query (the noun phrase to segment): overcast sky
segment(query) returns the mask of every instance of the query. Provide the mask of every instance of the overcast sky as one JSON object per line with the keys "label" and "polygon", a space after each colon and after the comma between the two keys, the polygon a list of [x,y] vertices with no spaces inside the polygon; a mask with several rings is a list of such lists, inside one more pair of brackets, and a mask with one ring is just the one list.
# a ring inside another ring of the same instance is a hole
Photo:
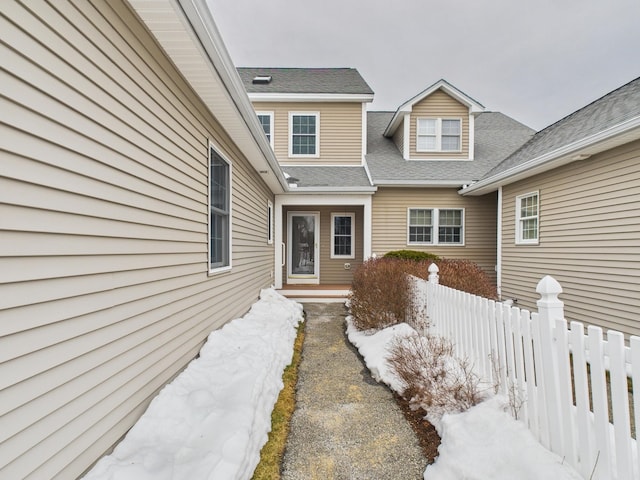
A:
{"label": "overcast sky", "polygon": [[269,0],[207,0],[226,45],[236,66],[319,67],[355,67],[375,92],[375,99],[368,110],[392,110],[442,77],[492,111],[500,111],[535,129],[541,129],[640,75],[640,0]]}

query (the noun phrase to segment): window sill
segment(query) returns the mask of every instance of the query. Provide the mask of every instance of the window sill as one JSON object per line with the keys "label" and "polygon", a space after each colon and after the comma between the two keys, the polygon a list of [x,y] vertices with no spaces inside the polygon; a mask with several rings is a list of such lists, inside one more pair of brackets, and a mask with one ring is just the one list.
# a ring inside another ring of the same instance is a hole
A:
{"label": "window sill", "polygon": [[210,269],[208,272],[208,276],[212,277],[213,276],[230,272],[233,268],[230,266],[224,266],[226,267],[221,267]]}

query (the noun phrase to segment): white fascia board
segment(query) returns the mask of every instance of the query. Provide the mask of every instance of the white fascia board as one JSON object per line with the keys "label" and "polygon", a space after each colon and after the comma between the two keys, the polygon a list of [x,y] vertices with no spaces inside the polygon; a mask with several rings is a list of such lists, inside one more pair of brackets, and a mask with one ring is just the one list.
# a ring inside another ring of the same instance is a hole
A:
{"label": "white fascia board", "polygon": [[[159,0],[153,3],[143,0],[129,0],[130,5],[144,23],[168,56],[215,118],[222,123],[233,140],[253,167],[261,176],[274,193],[288,191],[288,185],[283,175],[276,158],[257,120],[253,107],[246,94],[244,86],[228,53],[205,0]],[[167,30],[166,22],[170,22],[171,30]],[[164,21],[158,20],[159,11]]]}
{"label": "white fascia board", "polygon": [[486,179],[479,181],[460,191],[461,195],[480,195],[494,191],[500,187],[566,164],[583,160],[590,156],[640,138],[640,115],[597,133],[563,146],[540,156],[506,170]]}
{"label": "white fascia board", "polygon": [[321,187],[294,187],[290,188],[290,193],[309,194],[320,193],[324,195],[331,194],[368,193],[372,194],[377,191],[377,187],[373,186],[369,187],[345,187],[323,186]]}
{"label": "white fascia board", "polygon": [[252,102],[363,102],[372,102],[374,97],[373,94],[325,94],[293,93],[258,93],[254,92],[247,95]]}
{"label": "white fascia board", "polygon": [[463,185],[471,183],[471,180],[377,180],[373,183],[378,187],[385,186],[391,186],[398,187],[396,186],[411,187],[423,187],[446,188],[459,188]]}

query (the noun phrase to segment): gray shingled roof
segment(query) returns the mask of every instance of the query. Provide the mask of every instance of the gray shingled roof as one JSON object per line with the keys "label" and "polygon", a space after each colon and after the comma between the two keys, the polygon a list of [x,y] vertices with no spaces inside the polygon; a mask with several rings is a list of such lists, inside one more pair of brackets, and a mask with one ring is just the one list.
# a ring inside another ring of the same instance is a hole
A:
{"label": "gray shingled roof", "polygon": [[494,168],[483,177],[488,178],[501,173],[513,167],[598,133],[632,118],[640,116],[640,78],[637,78],[555,123],[537,133],[532,139]]}
{"label": "gray shingled roof", "polygon": [[384,137],[383,133],[394,114],[393,112],[368,112],[368,153],[366,158],[374,184],[390,182],[422,183],[457,182],[461,185],[480,179],[487,172],[531,138],[535,131],[505,115],[497,112],[487,112],[477,115],[475,121],[475,145],[474,160],[453,160],[439,161],[405,160],[391,139]]}
{"label": "gray shingled roof", "polygon": [[290,177],[289,182],[297,184],[298,187],[334,187],[342,189],[349,188],[371,187],[368,177],[363,166],[358,166],[349,167],[345,166],[283,166],[282,168]]}
{"label": "gray shingled roof", "polygon": [[[355,68],[279,68],[257,67],[239,67],[238,72],[248,93],[296,93],[319,94],[347,94],[372,95],[373,91]],[[272,81],[267,84],[253,84],[253,78],[257,76],[272,76]]]}

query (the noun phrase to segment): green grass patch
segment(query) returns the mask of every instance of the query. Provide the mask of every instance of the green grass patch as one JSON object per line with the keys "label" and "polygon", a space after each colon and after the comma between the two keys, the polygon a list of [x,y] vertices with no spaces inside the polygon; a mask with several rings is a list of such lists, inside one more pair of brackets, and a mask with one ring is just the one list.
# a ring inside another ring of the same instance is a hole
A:
{"label": "green grass patch", "polygon": [[294,347],[292,362],[284,371],[283,376],[284,386],[280,393],[271,416],[272,428],[268,436],[268,440],[260,452],[260,461],[253,475],[252,480],[280,480],[281,467],[287,440],[291,418],[296,405],[296,388],[298,377],[298,371],[305,334],[305,321],[299,325]]}

